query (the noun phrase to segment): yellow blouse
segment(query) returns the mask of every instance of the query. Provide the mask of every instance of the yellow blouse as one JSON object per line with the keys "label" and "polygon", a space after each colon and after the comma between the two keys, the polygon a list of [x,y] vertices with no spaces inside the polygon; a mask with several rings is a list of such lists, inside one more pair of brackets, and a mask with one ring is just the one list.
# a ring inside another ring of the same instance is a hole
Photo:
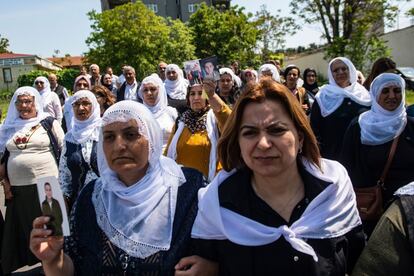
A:
{"label": "yellow blouse", "polygon": [[[186,126],[184,128],[177,142],[177,155],[176,162],[184,166],[196,169],[203,173],[204,176],[207,177],[209,172],[209,161],[211,145],[210,141],[208,137],[207,131],[200,131],[193,134]],[[228,118],[231,113],[231,109],[227,105],[223,105],[219,112],[214,112],[217,122],[220,132],[223,128]],[[165,152],[168,152],[168,148],[171,142],[173,136],[177,127],[175,126],[169,139],[167,148]],[[217,161],[217,173],[221,168],[221,164]]]}

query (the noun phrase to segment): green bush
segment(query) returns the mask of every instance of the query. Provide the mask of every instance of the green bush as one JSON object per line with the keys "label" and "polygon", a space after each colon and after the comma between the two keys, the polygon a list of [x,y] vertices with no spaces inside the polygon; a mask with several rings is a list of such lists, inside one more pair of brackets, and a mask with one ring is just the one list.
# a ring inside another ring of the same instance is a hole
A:
{"label": "green bush", "polygon": [[4,90],[0,90],[0,101],[6,101],[10,100],[12,96],[14,91],[6,90],[8,89],[2,89]]}
{"label": "green bush", "polygon": [[33,70],[26,74],[24,74],[19,76],[17,81],[18,83],[18,87],[27,86],[33,86],[34,81],[37,77],[42,76],[43,76],[47,77],[48,73],[47,71],[39,70]]}
{"label": "green bush", "polygon": [[[58,83],[62,85],[68,89],[68,90],[72,90],[73,85],[75,78],[79,75],[79,71],[74,69],[65,69],[58,71],[54,72],[58,77]],[[45,71],[41,70],[33,70],[26,74],[20,75],[18,79],[18,85],[19,87],[24,86],[33,86],[34,81],[37,77],[42,76],[43,76],[47,77],[50,72]]]}

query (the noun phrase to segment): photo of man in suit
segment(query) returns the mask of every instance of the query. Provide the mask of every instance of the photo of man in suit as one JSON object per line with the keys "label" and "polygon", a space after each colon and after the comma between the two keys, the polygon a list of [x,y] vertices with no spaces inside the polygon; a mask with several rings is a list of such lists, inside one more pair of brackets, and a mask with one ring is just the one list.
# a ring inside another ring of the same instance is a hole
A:
{"label": "photo of man in suit", "polygon": [[63,235],[62,224],[63,220],[62,211],[59,202],[54,198],[53,197],[52,188],[50,183],[46,182],[44,185],[44,188],[46,197],[44,201],[42,203],[42,211],[44,216],[48,216],[50,217],[50,221],[47,225],[48,229],[52,230],[52,235],[55,236],[61,236]]}

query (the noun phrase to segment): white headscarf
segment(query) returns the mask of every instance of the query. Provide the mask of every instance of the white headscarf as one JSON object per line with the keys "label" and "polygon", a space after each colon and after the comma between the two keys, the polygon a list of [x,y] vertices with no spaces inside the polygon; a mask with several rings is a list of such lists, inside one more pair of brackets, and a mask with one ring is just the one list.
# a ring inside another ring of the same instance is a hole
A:
{"label": "white headscarf", "polygon": [[336,161],[321,159],[322,171],[314,165],[303,159],[302,161],[306,170],[319,179],[332,183],[310,202],[301,217],[290,226],[283,225],[278,228],[267,226],[220,206],[218,192],[219,186],[225,179],[234,174],[236,170],[230,172],[220,171],[211,184],[205,188],[199,189],[199,210],[192,229],[192,238],[223,240],[227,239],[237,244],[247,246],[257,246],[269,244],[277,240],[282,236],[288,241],[295,250],[312,256],[315,261],[319,260],[314,250],[305,239],[324,239],[342,236],[357,226],[361,224],[356,204],[356,199],[351,182],[345,168]]}
{"label": "white headscarf", "polygon": [[[319,91],[316,95],[316,99],[320,107],[322,116],[326,117],[332,113],[342,104],[343,100],[347,97],[351,99],[360,105],[369,106],[371,105],[371,98],[369,93],[362,85],[357,82],[357,74],[356,69],[352,62],[348,59],[344,57],[338,57],[331,60],[328,66],[328,72],[329,84],[322,86]],[[350,79],[350,86],[343,88],[338,86],[332,75],[331,66],[336,60],[342,60],[348,68],[349,75]]]}
{"label": "white headscarf", "polygon": [[280,83],[281,82],[280,77],[279,71],[278,71],[277,67],[272,64],[264,64],[259,68],[258,72],[259,76],[259,80],[263,75],[263,72],[266,71],[271,71],[272,75],[272,79]]}
{"label": "white headscarf", "polygon": [[[182,70],[175,64],[170,64],[166,67],[165,74],[166,78],[164,83],[166,91],[169,97],[173,99],[184,100],[186,99],[187,90],[188,84],[189,86],[188,80],[184,79]],[[178,76],[176,80],[172,81],[168,79],[167,74],[167,73],[171,71],[175,71],[176,72]]]}
{"label": "white headscarf", "polygon": [[94,94],[87,90],[79,90],[71,97],[69,103],[71,107],[76,101],[86,97],[92,104],[91,111],[89,118],[83,121],[78,120],[74,114],[73,109],[72,110],[73,117],[72,115],[73,125],[71,122],[67,122],[71,126],[70,130],[66,134],[64,139],[70,142],[77,144],[81,144],[89,140],[98,141],[99,135],[99,128],[101,123],[100,112],[100,107]]}
{"label": "white headscarf", "polygon": [[406,185],[398,189],[394,194],[394,195],[399,196],[409,195],[412,196],[414,195],[414,182],[411,182]]}
{"label": "white headscarf", "polygon": [[[237,83],[235,84],[240,87],[238,83],[236,82],[238,82],[237,78],[238,78],[234,73],[232,69],[224,67],[225,68],[220,68],[219,70],[220,76],[224,74],[226,74],[230,75],[233,82],[233,83]],[[241,81],[240,78],[239,80]]]}
{"label": "white headscarf", "polygon": [[253,76],[254,74],[255,80],[254,82],[257,83],[258,81],[258,72],[256,70],[252,69],[245,69],[243,74],[247,74],[245,73],[250,72]]}
{"label": "white headscarf", "polygon": [[[208,137],[210,141],[211,146],[210,148],[209,163],[208,182],[212,181],[215,175],[217,166],[217,146],[219,135],[217,124],[214,113],[212,109],[210,109],[207,114],[206,127]],[[185,127],[185,122],[179,121],[177,129],[174,135],[168,148],[167,156],[172,159],[177,160],[177,147],[178,141]]]}
{"label": "white headscarf", "polygon": [[[361,143],[367,145],[379,145],[391,141],[402,133],[407,123],[407,116],[405,106],[405,81],[399,75],[391,73],[383,73],[375,78],[370,87],[370,91],[373,100],[372,105],[370,110],[363,113],[359,116],[359,122],[361,130]],[[402,98],[400,105],[393,111],[386,110],[378,104],[379,97],[383,88],[390,86],[391,84],[401,88]]]}
{"label": "white headscarf", "polygon": [[50,83],[46,77],[40,76],[36,78],[33,84],[35,88],[35,83],[38,81],[40,81],[44,83],[44,87],[43,90],[39,91],[40,96],[41,95],[43,103],[43,108],[47,108],[46,107],[51,100],[51,94]]}
{"label": "white headscarf", "polygon": [[168,105],[168,100],[166,92],[164,85],[162,81],[157,74],[153,74],[143,79],[138,92],[140,97],[144,99],[143,91],[144,89],[144,84],[148,84],[150,83],[154,85],[158,88],[158,95],[154,106],[147,105],[144,100],[143,100],[143,104],[152,112],[154,117],[157,118],[162,115]]}
{"label": "white headscarf", "polygon": [[[39,93],[34,87],[25,86],[17,89],[14,93],[9,105],[8,109],[7,116],[4,122],[0,127],[0,157],[5,151],[6,145],[9,139],[11,139],[14,134],[19,131],[29,129],[39,124],[41,120],[42,120],[48,116],[43,110],[43,105],[42,98]],[[18,111],[15,104],[19,96],[26,95],[34,97],[34,102],[37,113],[36,117],[28,119],[21,119]]]}
{"label": "white headscarf", "polygon": [[[131,256],[139,258],[145,258],[157,252],[170,249],[178,188],[181,184],[185,182],[185,178],[180,167],[172,160],[161,155],[162,147],[160,127],[150,111],[143,105],[134,101],[126,100],[115,104],[106,110],[102,119],[103,126],[116,122],[127,122],[134,119],[137,123],[139,133],[148,140],[148,154],[149,166],[144,177],[134,184],[128,187],[120,180],[115,172],[109,168],[103,149],[103,139],[98,140],[97,155],[100,178],[96,181],[92,198],[96,213],[97,222],[99,226],[111,242]],[[102,139],[102,129],[100,133]]]}

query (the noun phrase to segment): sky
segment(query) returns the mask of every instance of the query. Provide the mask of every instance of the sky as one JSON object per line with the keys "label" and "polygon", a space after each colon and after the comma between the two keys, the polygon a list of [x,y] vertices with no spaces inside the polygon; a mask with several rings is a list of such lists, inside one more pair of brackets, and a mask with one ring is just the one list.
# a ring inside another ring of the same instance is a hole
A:
{"label": "sky", "polygon": [[[88,48],[85,42],[91,31],[90,24],[91,24],[86,13],[92,10],[101,11],[100,0],[0,0],[0,5],[2,12],[0,18],[0,35],[9,39],[9,50],[15,53],[30,54],[34,54],[44,57],[50,57],[57,54],[54,51],[59,50],[58,57],[67,54],[74,56],[87,52]],[[321,28],[318,24],[312,25],[302,25],[302,29],[295,35],[287,37],[286,47],[308,46],[311,43],[321,44],[325,42],[320,38],[322,33]],[[274,14],[280,9],[281,16],[288,16],[290,11],[289,4],[290,1],[262,0],[231,0],[232,5],[244,6],[246,11],[254,13],[259,10],[262,5],[266,5],[267,9]],[[399,22],[399,27],[402,28],[409,25],[409,19],[400,15]],[[411,3],[401,3],[400,6],[405,10],[414,6],[413,0]]]}

